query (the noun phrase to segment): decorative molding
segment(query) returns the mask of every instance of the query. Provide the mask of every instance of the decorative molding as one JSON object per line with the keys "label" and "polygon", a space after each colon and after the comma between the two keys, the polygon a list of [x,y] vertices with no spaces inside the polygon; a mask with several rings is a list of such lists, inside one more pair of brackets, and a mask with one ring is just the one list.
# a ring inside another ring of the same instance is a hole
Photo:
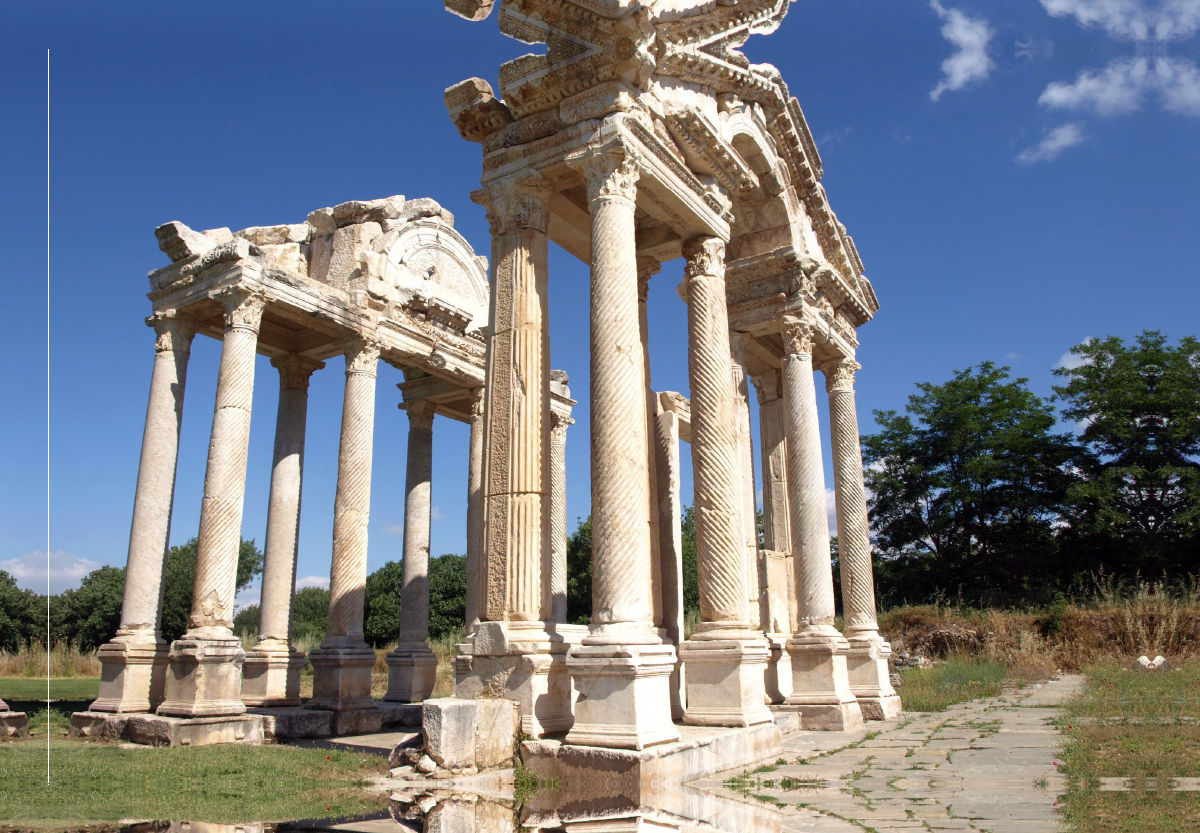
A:
{"label": "decorative molding", "polygon": [[723,281],[725,273],[725,242],[719,238],[706,235],[700,235],[690,239],[683,244],[682,253],[686,261],[684,276],[685,285],[695,277],[704,276],[711,276]]}
{"label": "decorative molding", "polygon": [[792,316],[785,316],[782,323],[782,334],[785,352],[789,355],[796,355],[811,358],[816,331],[813,325]]}
{"label": "decorative molding", "polygon": [[353,373],[366,374],[372,376],[376,376],[381,347],[379,342],[374,339],[360,338],[349,341],[345,348],[347,376]]}
{"label": "decorative molding", "polygon": [[836,391],[854,393],[855,372],[861,369],[861,365],[852,359],[848,358],[843,358],[826,364],[821,368],[825,375],[827,392],[832,393]]}
{"label": "decorative molding", "polygon": [[233,329],[245,329],[257,334],[261,325],[261,319],[268,300],[266,294],[259,290],[250,289],[242,286],[232,286],[221,290],[216,295],[216,299],[220,301],[224,308],[224,325],[227,332]]}
{"label": "decorative molding", "polygon": [[586,182],[589,202],[602,197],[620,197],[636,202],[640,158],[636,152],[619,142],[614,142],[605,146],[589,148],[585,155],[574,163]]}
{"label": "decorative molding", "polygon": [[433,401],[425,399],[420,399],[405,403],[403,406],[408,415],[411,429],[420,429],[431,430],[437,406]]}
{"label": "decorative molding", "polygon": [[551,442],[555,445],[565,445],[567,428],[576,421],[566,413],[555,410],[551,410]]}
{"label": "decorative molding", "polygon": [[503,180],[486,188],[471,193],[472,201],[485,207],[491,235],[496,236],[520,229],[536,230],[543,233],[547,231],[549,216],[548,202],[553,192],[553,186],[549,179],[539,173],[532,173]]}

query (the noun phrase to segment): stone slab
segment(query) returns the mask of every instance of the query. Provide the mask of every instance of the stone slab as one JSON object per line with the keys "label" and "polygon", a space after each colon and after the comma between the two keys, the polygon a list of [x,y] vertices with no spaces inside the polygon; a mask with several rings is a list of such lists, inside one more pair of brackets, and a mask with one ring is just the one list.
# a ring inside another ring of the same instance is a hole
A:
{"label": "stone slab", "polygon": [[482,701],[451,698],[441,698],[423,703],[422,728],[425,740],[424,751],[440,766],[453,771],[473,767],[475,763],[476,739],[479,734],[478,717],[478,704]]}
{"label": "stone slab", "polygon": [[74,712],[70,719],[70,727],[69,732],[72,737],[85,737],[102,738],[108,740],[118,740],[127,739],[126,728],[128,720],[133,715],[126,713],[92,712]]}
{"label": "stone slab", "polygon": [[262,717],[263,736],[266,741],[278,742],[302,738],[312,738],[327,737],[331,735],[333,723],[333,712],[298,708],[252,708],[246,713]]}
{"label": "stone slab", "polygon": [[155,746],[196,746],[229,743],[260,745],[263,739],[263,721],[260,715],[245,715],[196,718],[184,718],[146,714],[133,714],[128,716],[125,732],[131,742]]}

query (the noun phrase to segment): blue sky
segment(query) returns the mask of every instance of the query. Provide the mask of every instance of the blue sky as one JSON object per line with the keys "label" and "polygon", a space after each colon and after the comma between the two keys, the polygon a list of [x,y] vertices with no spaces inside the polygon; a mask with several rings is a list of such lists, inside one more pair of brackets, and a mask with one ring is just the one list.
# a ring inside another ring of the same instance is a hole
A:
{"label": "blue sky", "polygon": [[[98,3],[10,2],[1,13],[0,233],[5,253],[4,397],[0,402],[0,565],[27,586],[44,587],[48,549],[54,590],[73,585],[96,564],[124,564],[153,351],[145,273],[166,263],[152,234],[158,224],[177,219],[197,229],[298,222],[317,207],[396,194],[434,197],[457,216],[457,226],[482,255],[490,249],[484,212],[468,200],[480,174],[479,147],[459,139],[444,110],[442,89],[473,75],[495,81],[498,65],[531,49],[499,34],[494,18],[474,25],[445,13],[437,0],[172,4],[141,2]],[[751,38],[743,50],[752,61],[775,63],[802,104],[822,153],[831,203],[855,239],[883,308],[860,332],[858,399],[863,432],[872,430],[871,409],[901,407],[914,386],[988,359],[1008,365],[1049,395],[1053,368],[1071,346],[1088,337],[1162,329],[1173,337],[1197,333],[1200,165],[1200,0],[1042,0],[1038,2],[811,0],[795,3],[777,34]],[[551,257],[552,365],[568,370],[579,405],[567,447],[570,520],[588,514],[587,267],[556,248]],[[343,374],[336,362],[314,377],[311,390],[299,577],[327,578]],[[406,418],[397,410],[399,371],[383,366],[378,380],[370,569],[401,556]],[[197,530],[220,343],[198,337],[189,371],[172,540],[181,544]],[[434,554],[465,548],[466,427],[439,420],[435,426]],[[674,293],[681,267],[675,261],[653,280],[650,300],[653,380],[656,388],[687,391],[685,308]],[[274,371],[259,357],[243,535],[263,541],[277,387]],[[49,420],[47,424],[46,53],[50,49]]]}

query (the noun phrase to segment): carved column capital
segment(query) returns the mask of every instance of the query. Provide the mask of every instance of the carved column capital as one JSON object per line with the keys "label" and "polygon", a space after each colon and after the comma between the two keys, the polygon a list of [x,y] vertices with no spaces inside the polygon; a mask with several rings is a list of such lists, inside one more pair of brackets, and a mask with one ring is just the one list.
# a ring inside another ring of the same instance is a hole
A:
{"label": "carved column capital", "polygon": [[861,369],[861,365],[849,358],[843,358],[827,364],[821,368],[825,374],[827,392],[841,391],[854,392],[854,380],[856,371]]}
{"label": "carved column capital", "polygon": [[725,242],[719,238],[705,235],[701,235],[690,239],[683,244],[682,253],[686,261],[684,277],[685,285],[695,278],[702,276],[711,276],[723,281],[725,274]]}
{"label": "carved column capital", "polygon": [[533,230],[546,233],[549,215],[548,202],[553,193],[553,186],[549,179],[537,172],[503,180],[472,194],[472,199],[485,207],[491,235],[495,236],[521,229]]}
{"label": "carved column capital", "polygon": [[278,369],[280,376],[280,390],[292,390],[307,391],[312,373],[317,370],[326,367],[323,362],[315,361],[296,354],[290,354],[286,356],[272,359],[271,364]]}
{"label": "carved column capital", "polygon": [[376,375],[381,346],[379,342],[372,339],[353,339],[345,346],[346,366],[346,374],[365,374],[373,377]]}
{"label": "carved column capital", "polygon": [[638,280],[638,286],[639,302],[645,304],[648,299],[649,282],[653,276],[661,271],[661,264],[657,259],[647,256],[640,256],[637,258]]}
{"label": "carved column capital", "polygon": [[483,417],[484,405],[484,387],[477,387],[470,390],[469,394],[470,412],[472,417],[477,419]]}
{"label": "carved column capital", "polygon": [[437,404],[429,400],[422,399],[407,403],[403,406],[409,417],[410,429],[431,429],[433,424]]}
{"label": "carved column capital", "polygon": [[180,317],[167,313],[157,312],[145,319],[147,326],[153,327],[156,333],[155,352],[174,352],[182,354],[190,353],[190,346],[196,331],[196,323],[186,317]]}
{"label": "carved column capital", "polygon": [[260,328],[262,315],[268,299],[265,293],[240,286],[233,286],[220,291],[215,297],[224,305],[224,322],[226,331],[234,329],[243,329],[257,334]]}
{"label": "carved column capital", "polygon": [[574,166],[581,173],[587,184],[589,201],[602,197],[622,197],[632,202],[636,200],[640,160],[636,153],[619,143],[613,143],[602,147],[589,149],[585,155],[574,162]]}
{"label": "carved column capital", "polygon": [[780,381],[781,377],[779,371],[772,369],[758,373],[751,380],[755,387],[760,406],[778,400],[782,394]]}
{"label": "carved column capital", "polygon": [[811,359],[815,334],[815,328],[810,324],[792,316],[786,316],[783,321],[782,331],[785,353],[799,355]]}

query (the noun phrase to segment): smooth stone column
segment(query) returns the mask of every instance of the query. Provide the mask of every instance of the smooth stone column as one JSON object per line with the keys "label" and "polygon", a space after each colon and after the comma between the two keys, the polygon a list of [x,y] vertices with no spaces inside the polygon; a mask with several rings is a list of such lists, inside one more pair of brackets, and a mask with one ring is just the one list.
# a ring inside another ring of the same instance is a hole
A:
{"label": "smooth stone column", "polygon": [[587,185],[591,224],[590,418],[592,465],[593,612],[588,636],[569,653],[568,666],[579,695],[567,743],[633,749],[680,739],[671,719],[669,681],[676,659],[674,646],[665,644],[653,626],[651,547],[649,537],[649,495],[645,371],[639,322],[635,226],[635,207],[638,173],[637,160],[618,144],[590,150],[578,164]]}
{"label": "smooth stone column", "polygon": [[384,700],[404,702],[422,702],[430,696],[436,682],[437,658],[428,643],[430,605],[429,590],[429,565],[431,537],[432,430],[436,407],[431,401],[415,401],[404,406],[409,418],[408,447],[407,451],[405,516],[400,627],[397,648],[386,656],[390,680]]}
{"label": "smooth stone column", "polygon": [[118,712],[149,712],[161,703],[165,692],[169,645],[161,636],[163,582],[169,538],[187,368],[195,326],[189,320],[159,313],[146,320],[156,330],[155,355],[143,440],[128,553],[120,627],[113,639],[99,648],[97,655],[103,668],[98,698],[89,707],[90,711]]}
{"label": "smooth stone column", "polygon": [[849,685],[846,656],[849,648],[847,641],[833,626],[835,612],[820,435],[812,363],[814,327],[790,316],[783,323],[783,378],[789,461],[788,482],[798,604],[798,629],[786,647],[792,658],[793,690],[784,703],[801,711],[802,728],[818,730],[850,730],[862,725],[862,713]]}
{"label": "smooth stone column", "polygon": [[830,409],[840,567],[846,638],[849,644],[847,660],[850,687],[866,720],[889,720],[902,714],[901,701],[891,684],[888,663],[892,649],[879,633],[876,615],[868,519],[854,388],[854,374],[861,366],[851,359],[845,358],[824,368]]}
{"label": "smooth stone column", "polygon": [[246,655],[243,667],[242,699],[248,706],[275,707],[299,705],[300,674],[305,662],[305,653],[293,650],[292,621],[301,501],[308,390],[311,374],[325,364],[294,355],[271,360],[281,377],[269,504],[260,608],[259,641]]}
{"label": "smooth stone column", "polygon": [[662,269],[659,261],[649,257],[638,257],[637,262],[638,271],[639,327],[647,404],[646,413],[646,428],[649,441],[649,457],[647,467],[649,482],[649,518],[648,523],[651,552],[652,620],[656,628],[663,628],[663,609],[660,540],[660,527],[654,441],[658,402],[658,397],[652,386],[649,345],[648,302],[649,280]]}
{"label": "smooth stone column", "polygon": [[550,622],[560,624],[567,623],[567,547],[566,450],[567,428],[574,423],[568,410],[560,410],[556,408],[551,411],[551,499],[550,503],[551,559],[547,585],[549,594]]}
{"label": "smooth stone column", "polygon": [[371,692],[371,672],[376,653],[365,643],[363,630],[367,560],[376,381],[380,347],[374,340],[356,339],[346,346],[346,378],[341,428],[333,529],[333,549],[330,586],[331,595],[327,634],[321,646],[308,656],[314,668],[313,696],[307,704],[336,711],[334,733],[343,734],[379,728]]}
{"label": "smooth stone column", "polygon": [[[661,406],[672,401],[669,396],[663,393],[655,420],[654,444],[656,480],[659,515],[659,542],[662,610],[662,625],[666,640],[678,650],[684,635],[683,568],[682,538],[681,533],[682,514],[680,468],[680,418],[678,414]],[[684,714],[685,702],[684,666],[677,653],[677,660],[670,678],[672,720],[681,720]]]}
{"label": "smooth stone column", "polygon": [[468,636],[478,627],[480,612],[480,574],[484,536],[483,465],[484,403],[484,388],[472,388],[470,395],[471,412],[468,472],[467,545],[466,559],[467,571],[467,582],[465,606],[465,623]]}
{"label": "smooth stone column", "polygon": [[220,297],[224,307],[225,326],[199,528],[193,596],[188,631],[171,645],[167,697],[157,709],[158,714],[186,717],[237,715],[246,712],[241,697],[243,651],[240,640],[231,632],[240,546],[257,339],[266,300],[263,295],[238,286],[225,290]]}
{"label": "smooth stone column", "polygon": [[724,274],[724,241],[702,235],[685,242],[683,249],[685,259],[684,288],[688,305],[688,345],[695,522],[701,617],[701,624],[679,650],[687,671],[687,705],[683,722],[698,725],[747,726],[773,719],[765,704],[764,679],[768,654],[765,638],[750,623],[746,585],[746,550],[742,471],[730,365],[730,348]]}
{"label": "smooth stone column", "polygon": [[766,594],[766,634],[771,652],[766,679],[767,696],[773,704],[783,703],[792,690],[791,659],[784,646],[795,630],[795,579],[787,499],[787,447],[780,372],[772,369],[760,373],[752,379],[757,391],[763,473],[763,490],[764,556],[761,562],[765,574]]}

